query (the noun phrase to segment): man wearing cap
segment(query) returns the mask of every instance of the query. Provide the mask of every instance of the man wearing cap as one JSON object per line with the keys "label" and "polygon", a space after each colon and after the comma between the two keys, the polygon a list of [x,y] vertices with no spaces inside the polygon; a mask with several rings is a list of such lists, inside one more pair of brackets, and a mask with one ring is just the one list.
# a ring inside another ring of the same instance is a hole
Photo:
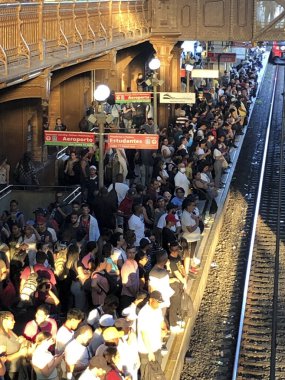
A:
{"label": "man wearing cap", "polygon": [[103,332],[108,328],[114,326],[115,322],[115,321],[114,317],[110,314],[105,314],[100,317],[98,324],[98,328],[96,328],[94,332],[91,340],[88,347],[94,356],[99,346],[100,347],[103,343],[104,345]]}
{"label": "man wearing cap", "polygon": [[124,336],[124,332],[123,331],[119,331],[116,327],[112,326],[113,327],[109,327],[104,330],[102,336],[103,334],[104,343],[99,346],[96,351],[96,356],[101,355],[103,355],[106,348],[111,346],[118,347],[119,343],[119,339],[123,337]]}
{"label": "man wearing cap", "polygon": [[150,293],[150,294],[148,303],[142,308],[138,315],[137,325],[138,333],[138,349],[140,357],[141,363],[140,372],[141,370],[141,380],[145,380],[145,374],[146,366],[149,361],[157,361],[160,365],[162,361],[161,349],[162,345],[162,334],[166,329],[163,317],[162,310],[160,306],[164,301],[160,292],[158,291],[154,291]]}

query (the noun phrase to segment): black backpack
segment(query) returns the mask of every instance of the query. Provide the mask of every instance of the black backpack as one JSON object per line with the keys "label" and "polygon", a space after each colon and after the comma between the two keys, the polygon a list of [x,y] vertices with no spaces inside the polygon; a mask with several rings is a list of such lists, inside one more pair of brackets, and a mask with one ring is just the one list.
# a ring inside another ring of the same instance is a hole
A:
{"label": "black backpack", "polygon": [[118,277],[111,275],[106,271],[105,270],[102,272],[94,272],[97,274],[101,276],[106,278],[108,282],[109,286],[109,290],[107,293],[98,283],[98,285],[103,292],[107,295],[111,294],[117,296],[121,294],[122,287],[120,279],[118,279]]}

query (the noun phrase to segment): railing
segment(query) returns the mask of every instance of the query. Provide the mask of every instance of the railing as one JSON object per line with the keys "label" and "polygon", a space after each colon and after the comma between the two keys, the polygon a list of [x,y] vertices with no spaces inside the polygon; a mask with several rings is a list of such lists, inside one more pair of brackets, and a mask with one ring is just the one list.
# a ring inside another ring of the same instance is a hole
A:
{"label": "railing", "polygon": [[123,45],[125,40],[138,39],[149,33],[149,22],[147,18],[147,0],[105,0],[81,1],[65,1],[55,2],[51,1],[33,2],[4,2],[0,1],[0,72],[2,79],[9,75],[13,67],[26,67],[27,71],[40,65],[47,64],[58,57],[70,57],[71,52],[82,56],[105,49],[110,45],[115,43]]}

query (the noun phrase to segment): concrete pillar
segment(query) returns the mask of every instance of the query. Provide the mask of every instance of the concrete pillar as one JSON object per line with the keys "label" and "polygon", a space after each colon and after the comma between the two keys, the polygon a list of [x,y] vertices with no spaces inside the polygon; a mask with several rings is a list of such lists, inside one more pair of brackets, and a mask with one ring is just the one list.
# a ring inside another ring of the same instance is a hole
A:
{"label": "concrete pillar", "polygon": [[[157,58],[161,61],[161,65],[159,70],[158,79],[162,80],[165,82],[158,88],[158,92],[162,91],[165,92],[172,91],[172,83],[178,82],[172,78],[177,77],[177,72],[172,71],[172,66],[173,54],[172,52],[174,47],[177,42],[177,38],[170,38],[154,37],[156,38],[151,38],[150,42],[153,46],[156,52]],[[171,108],[166,104],[159,104],[158,111],[158,124],[160,129],[168,126],[169,116],[170,118]],[[175,67],[176,70],[176,64]]]}

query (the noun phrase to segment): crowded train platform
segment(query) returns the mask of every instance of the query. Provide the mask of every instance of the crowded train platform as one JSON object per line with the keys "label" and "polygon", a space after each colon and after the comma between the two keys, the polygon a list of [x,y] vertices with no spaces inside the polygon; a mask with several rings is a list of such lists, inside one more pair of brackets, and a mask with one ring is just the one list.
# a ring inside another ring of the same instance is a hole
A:
{"label": "crowded train platform", "polygon": [[[169,336],[183,334],[188,316],[186,305],[190,305],[189,282],[194,283],[201,269],[201,261],[198,253],[199,243],[214,221],[219,205],[219,198],[226,185],[227,174],[231,168],[234,153],[247,125],[250,107],[256,97],[259,73],[262,68],[262,55],[258,49],[252,49],[247,59],[240,62],[229,71],[225,71],[219,81],[191,83],[197,96],[196,104],[176,106],[174,124],[158,127],[159,150],[138,150],[112,149],[106,150],[104,165],[104,187],[99,186],[99,157],[98,146],[81,149],[68,148],[61,175],[62,185],[80,186],[80,195],[70,204],[62,203],[60,193],[52,208],[45,204],[36,204],[33,219],[22,211],[23,205],[16,199],[10,200],[9,209],[1,209],[0,254],[0,380],[108,379],[165,379],[161,365],[163,358],[167,353]],[[40,182],[31,155],[25,154],[16,167],[14,178],[20,186],[39,186]],[[134,125],[127,114],[136,112],[130,107],[123,107],[118,116],[126,130],[130,128],[141,134],[153,134],[157,127],[151,114],[143,121]],[[2,156],[0,162],[1,186],[9,184],[11,175],[7,157]],[[59,118],[56,127],[60,131],[67,129]],[[105,109],[115,113],[114,104],[109,102]],[[92,105],[86,115],[87,120],[92,114]]]}

